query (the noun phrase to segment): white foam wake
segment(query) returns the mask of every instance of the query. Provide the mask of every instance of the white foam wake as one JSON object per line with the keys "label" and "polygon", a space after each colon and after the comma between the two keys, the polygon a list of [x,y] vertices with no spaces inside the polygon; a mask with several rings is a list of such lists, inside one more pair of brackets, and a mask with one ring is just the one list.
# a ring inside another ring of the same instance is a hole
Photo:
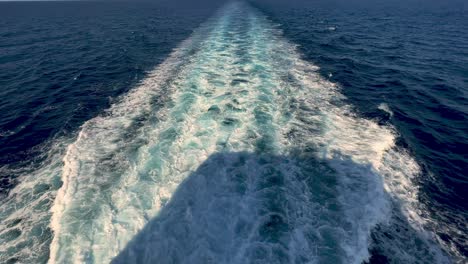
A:
{"label": "white foam wake", "polygon": [[[351,108],[344,104],[336,86],[320,77],[315,66],[303,61],[293,45],[285,40],[278,29],[262,15],[245,4],[236,2],[228,5],[214,18],[208,22],[198,43],[178,50],[138,87],[110,109],[108,115],[91,120],[84,125],[76,142],[70,145],[64,158],[63,185],[56,198],[51,225],[55,235],[51,245],[50,262],[107,262],[117,255],[116,262],[168,262],[172,259],[189,263],[210,261],[243,263],[255,259],[264,262],[336,262],[359,263],[369,258],[370,233],[379,224],[393,225],[393,218],[409,221],[409,226],[420,226],[421,220],[414,211],[414,197],[403,192],[415,192],[409,180],[419,172],[416,163],[405,153],[394,149],[395,133],[390,129],[354,115]],[[229,192],[231,184],[230,171],[237,171],[247,191]],[[179,224],[186,234],[181,237],[166,228]],[[422,253],[432,259],[444,260],[430,248]],[[229,227],[220,238],[215,236],[223,224]],[[227,194],[222,203],[207,201]],[[276,184],[264,186],[272,176]],[[201,226],[211,235],[199,234]],[[246,229],[242,232],[236,227],[241,223]],[[210,172],[198,168],[210,167]],[[244,207],[233,206],[240,202]],[[190,217],[189,223],[181,220]]]}

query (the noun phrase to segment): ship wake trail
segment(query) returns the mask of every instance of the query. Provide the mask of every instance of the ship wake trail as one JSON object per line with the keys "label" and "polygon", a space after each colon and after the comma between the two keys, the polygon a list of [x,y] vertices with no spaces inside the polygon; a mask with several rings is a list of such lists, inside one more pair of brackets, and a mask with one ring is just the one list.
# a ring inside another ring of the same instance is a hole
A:
{"label": "ship wake trail", "polygon": [[[392,257],[393,262],[447,262],[446,256],[424,228],[417,199],[417,189],[411,182],[420,172],[417,163],[404,151],[395,146],[396,133],[393,129],[355,115],[351,107],[345,104],[337,86],[319,75],[317,67],[303,60],[293,44],[284,39],[278,27],[255,9],[242,2],[231,2],[211,18],[140,84],[102,115],[84,123],[76,140],[67,146],[61,169],[62,186],[56,191],[46,192],[56,199],[41,224],[46,225],[48,216],[54,236],[50,244],[50,263],[157,263],[363,263],[375,252]],[[57,175],[57,164],[49,171],[45,166],[42,181],[50,174]],[[18,237],[26,240],[32,233],[25,232]]]}

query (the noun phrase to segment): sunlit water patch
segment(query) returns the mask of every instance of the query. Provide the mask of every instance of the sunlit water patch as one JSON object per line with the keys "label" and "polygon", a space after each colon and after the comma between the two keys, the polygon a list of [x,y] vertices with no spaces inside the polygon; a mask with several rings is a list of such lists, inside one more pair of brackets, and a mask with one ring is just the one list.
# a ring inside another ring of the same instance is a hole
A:
{"label": "sunlit water patch", "polygon": [[[351,107],[345,104],[337,86],[318,75],[317,67],[303,60],[293,44],[284,39],[278,27],[256,10],[241,2],[234,2],[225,6],[177,49],[143,81],[104,114],[85,123],[75,141],[67,146],[64,156],[57,150],[35,174],[16,187],[1,208],[2,232],[2,259],[14,258],[21,261],[49,259],[50,263],[263,263],[360,263],[368,261],[374,248],[400,262],[448,262],[444,252],[424,226],[417,202],[417,189],[411,181],[419,172],[419,166],[406,152],[395,147],[396,131],[355,115]],[[39,182],[49,187],[36,191]],[[50,246],[50,254],[43,252],[45,245]],[[35,215],[26,221],[27,215]]]}

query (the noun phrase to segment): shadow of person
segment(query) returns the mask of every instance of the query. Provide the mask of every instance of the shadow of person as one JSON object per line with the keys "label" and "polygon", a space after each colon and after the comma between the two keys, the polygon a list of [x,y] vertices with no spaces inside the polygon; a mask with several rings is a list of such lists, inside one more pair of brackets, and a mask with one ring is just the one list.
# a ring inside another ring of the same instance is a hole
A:
{"label": "shadow of person", "polygon": [[[227,263],[358,263],[369,258],[370,233],[381,223],[385,223],[395,212],[388,196],[384,190],[382,181],[371,166],[358,164],[348,157],[337,154],[332,160],[319,160],[311,151],[292,151],[288,156],[242,152],[213,154],[195,171],[182,182],[172,197],[159,212],[127,245],[111,263]],[[389,256],[377,255],[370,258],[370,263],[387,263]],[[408,224],[404,229],[411,233],[411,229]],[[386,236],[374,235],[375,239]]]}

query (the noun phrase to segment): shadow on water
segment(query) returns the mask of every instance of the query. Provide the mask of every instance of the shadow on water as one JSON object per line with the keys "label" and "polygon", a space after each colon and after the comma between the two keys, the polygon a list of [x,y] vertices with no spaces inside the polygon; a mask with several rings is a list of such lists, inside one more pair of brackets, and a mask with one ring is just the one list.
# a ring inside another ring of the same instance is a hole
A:
{"label": "shadow on water", "polygon": [[294,151],[287,156],[242,152],[213,154],[195,171],[190,174],[160,211],[126,246],[111,262],[116,263],[308,263],[312,261],[320,263],[355,263],[359,257],[365,257],[369,248],[371,255],[367,263],[386,263],[407,260],[417,263],[433,262],[434,255],[429,244],[421,239],[417,231],[412,229],[401,214],[396,202],[390,202],[389,196],[384,190],[382,180],[374,171],[371,166],[358,164],[347,157],[337,155],[334,159],[325,161],[316,158],[315,152]]}

